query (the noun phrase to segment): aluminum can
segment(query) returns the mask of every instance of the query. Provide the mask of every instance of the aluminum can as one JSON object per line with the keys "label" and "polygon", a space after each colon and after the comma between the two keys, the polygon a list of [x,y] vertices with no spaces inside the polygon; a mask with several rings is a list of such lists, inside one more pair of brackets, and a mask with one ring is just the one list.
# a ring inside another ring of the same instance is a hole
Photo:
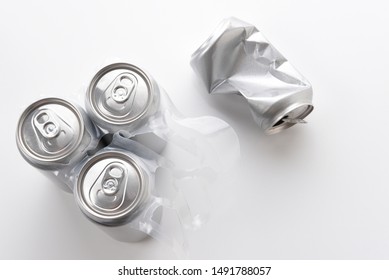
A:
{"label": "aluminum can", "polygon": [[77,163],[83,157],[85,157],[88,151],[95,148],[98,142],[98,136],[99,132],[87,116],[83,109],[74,104],[59,98],[45,98],[32,103],[22,114],[17,125],[16,140],[18,149],[27,162],[36,167],[45,170],[59,170]]}
{"label": "aluminum can", "polygon": [[142,212],[145,203],[149,197],[150,185],[152,181],[146,169],[132,156],[127,151],[117,148],[104,150],[87,160],[81,168],[75,187],[75,195],[77,203],[84,214],[112,237],[121,241],[134,242],[145,238],[148,234],[127,225]]}
{"label": "aluminum can", "polygon": [[192,67],[205,85],[209,93],[222,95],[232,93],[241,95],[246,99],[250,107],[254,119],[258,126],[268,134],[274,134],[292,126],[297,123],[303,123],[305,117],[313,111],[312,98],[312,86],[264,36],[255,26],[235,18],[229,18],[222,21],[211,36],[193,53],[191,61]]}
{"label": "aluminum can", "polygon": [[158,108],[160,95],[159,88],[153,78],[144,71],[138,67],[127,63],[114,63],[103,68],[95,75],[89,85],[86,95],[86,108],[93,121],[104,131],[110,133],[115,133],[121,130],[131,131],[140,127],[147,122],[148,118],[154,114]]}

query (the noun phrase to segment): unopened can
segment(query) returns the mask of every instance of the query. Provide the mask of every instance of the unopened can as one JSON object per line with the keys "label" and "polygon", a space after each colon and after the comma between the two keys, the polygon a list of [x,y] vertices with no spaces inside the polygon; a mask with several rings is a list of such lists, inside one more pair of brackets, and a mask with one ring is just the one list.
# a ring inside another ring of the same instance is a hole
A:
{"label": "unopened can", "polygon": [[147,121],[148,117],[155,113],[159,105],[160,92],[157,83],[144,71],[136,66],[126,63],[115,63],[102,68],[93,78],[89,85],[86,96],[86,108],[93,121],[101,128],[108,133],[114,133],[121,130],[129,131],[139,127]]}
{"label": "unopened can", "polygon": [[32,104],[22,113],[17,126],[16,140],[19,151],[28,163],[38,168],[46,170],[59,170],[70,165],[71,163],[75,163],[80,159],[85,156],[88,150],[95,148],[98,142],[98,130],[89,119],[83,109],[67,101],[57,98],[44,98]]}
{"label": "unopened can", "polygon": [[142,207],[149,196],[149,188],[151,181],[145,168],[133,157],[126,151],[118,148],[103,151],[90,158],[81,168],[75,187],[75,195],[77,203],[84,214],[93,221],[100,225],[103,230],[113,237],[122,241],[130,241],[134,242],[145,238],[147,234],[128,225],[128,223],[142,211]]}

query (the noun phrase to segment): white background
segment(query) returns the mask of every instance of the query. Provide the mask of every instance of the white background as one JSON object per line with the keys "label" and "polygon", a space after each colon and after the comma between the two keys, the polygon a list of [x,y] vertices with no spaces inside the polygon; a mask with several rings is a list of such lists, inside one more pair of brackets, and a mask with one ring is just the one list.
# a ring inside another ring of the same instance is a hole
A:
{"label": "white background", "polygon": [[[235,179],[224,185],[220,194],[211,198],[214,204],[211,220],[205,227],[189,236],[190,249],[189,258],[200,259],[389,259],[389,144],[388,119],[389,97],[388,74],[389,56],[388,7],[384,1],[175,1],[139,1],[2,1],[0,12],[0,79],[2,136],[1,149],[1,202],[0,259],[138,259],[175,258],[174,254],[163,245],[151,239],[135,244],[126,244],[115,241],[86,220],[73,201],[73,197],[63,192],[21,158],[15,144],[15,130],[18,117],[27,105],[41,96],[49,95],[71,97],[82,92],[93,74],[106,59],[116,57],[146,68],[166,90],[180,111],[189,116],[213,115],[226,120],[236,131],[240,139],[242,156],[235,173]],[[216,96],[209,96],[189,66],[190,55],[210,34],[221,19],[232,15],[257,26],[265,35],[306,77],[313,84],[315,110],[307,119],[310,123],[294,127],[278,135],[266,136],[257,128],[243,99],[233,96],[224,99]]]}

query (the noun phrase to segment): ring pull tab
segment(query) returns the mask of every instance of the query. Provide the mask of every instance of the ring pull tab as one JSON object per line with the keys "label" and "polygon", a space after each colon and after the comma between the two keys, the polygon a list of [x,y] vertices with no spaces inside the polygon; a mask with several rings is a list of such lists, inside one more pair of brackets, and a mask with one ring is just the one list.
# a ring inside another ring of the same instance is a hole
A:
{"label": "ring pull tab", "polygon": [[49,109],[44,109],[37,112],[33,118],[33,126],[35,129],[36,136],[40,139],[39,143],[40,142],[43,150],[49,153],[57,153],[70,144],[73,138],[74,134],[72,128],[62,119],[55,113]]}
{"label": "ring pull tab", "polygon": [[292,118],[286,117],[281,120],[284,122],[295,124],[303,124],[307,123],[304,119],[296,118]]}
{"label": "ring pull tab", "polygon": [[98,177],[91,188],[89,196],[91,200],[96,206],[105,210],[113,210],[121,206],[125,198],[125,195],[127,179],[125,166],[119,162],[114,162],[107,165]]}
{"label": "ring pull tab", "polygon": [[138,84],[137,79],[134,75],[129,72],[122,72],[111,82],[102,95],[104,107],[109,111],[125,115],[130,113],[132,108],[136,93],[137,85]]}

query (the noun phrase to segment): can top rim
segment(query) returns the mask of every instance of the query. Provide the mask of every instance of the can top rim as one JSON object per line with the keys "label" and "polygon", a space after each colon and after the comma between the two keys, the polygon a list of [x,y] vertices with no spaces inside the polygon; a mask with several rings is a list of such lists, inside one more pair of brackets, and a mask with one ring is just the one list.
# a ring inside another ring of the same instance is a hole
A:
{"label": "can top rim", "polygon": [[[107,225],[118,225],[128,220],[129,217],[143,204],[147,191],[147,181],[145,177],[144,172],[142,169],[131,156],[120,151],[105,151],[88,160],[82,168],[77,179],[75,194],[77,202],[79,206],[86,216],[96,222]],[[134,168],[139,178],[139,189],[135,198],[128,207],[126,207],[122,210],[115,213],[114,211],[109,214],[105,214],[96,210],[85,198],[83,194],[83,185],[86,174],[99,161],[110,158],[123,160]]]}
{"label": "can top rim", "polygon": [[[66,100],[60,98],[52,97],[48,97],[36,101],[27,107],[23,112],[19,119],[17,126],[16,139],[17,145],[20,151],[29,158],[37,161],[43,164],[47,164],[52,163],[56,161],[60,161],[64,159],[75,151],[80,144],[82,140],[84,132],[84,123],[83,118],[77,107],[70,102]],[[25,143],[22,130],[23,125],[27,117],[35,110],[40,107],[53,104],[63,106],[71,110],[77,118],[77,120],[80,124],[80,128],[77,135],[78,135],[77,140],[70,148],[65,150],[57,155],[53,156],[44,156],[37,153],[32,150],[28,147],[27,143]]]}
{"label": "can top rim", "polygon": [[[106,122],[113,125],[124,125],[129,124],[143,117],[147,112],[153,100],[153,95],[152,93],[154,90],[153,84],[148,74],[140,68],[132,64],[120,62],[107,65],[98,71],[92,79],[88,87],[86,95],[86,102],[92,113],[102,119]],[[122,116],[116,117],[113,115],[109,115],[105,114],[100,110],[93,93],[96,86],[102,77],[108,73],[115,70],[120,70],[120,69],[132,71],[137,74],[141,76],[144,80],[146,84],[148,91],[148,99],[142,111],[138,114],[132,117],[128,117],[124,118]]]}

